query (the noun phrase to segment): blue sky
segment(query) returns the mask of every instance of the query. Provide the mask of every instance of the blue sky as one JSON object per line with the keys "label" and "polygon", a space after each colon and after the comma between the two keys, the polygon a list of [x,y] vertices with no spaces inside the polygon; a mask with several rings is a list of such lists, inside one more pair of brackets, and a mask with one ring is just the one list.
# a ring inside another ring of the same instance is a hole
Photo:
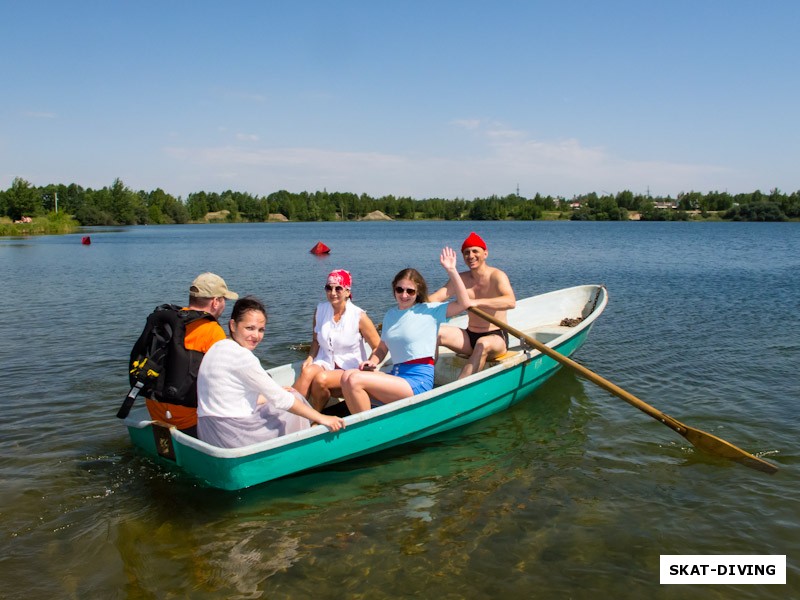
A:
{"label": "blue sky", "polygon": [[116,177],[135,190],[160,188],[182,198],[191,192],[235,190],[260,195],[283,189],[294,192],[322,190],[426,198],[471,198],[514,193],[561,195],[626,191],[672,196],[688,191],[800,190],[800,2],[723,0],[617,1],[303,1],[217,2],[160,0],[47,2],[0,0],[0,190],[19,176],[35,185],[73,182],[92,189],[111,185]]}

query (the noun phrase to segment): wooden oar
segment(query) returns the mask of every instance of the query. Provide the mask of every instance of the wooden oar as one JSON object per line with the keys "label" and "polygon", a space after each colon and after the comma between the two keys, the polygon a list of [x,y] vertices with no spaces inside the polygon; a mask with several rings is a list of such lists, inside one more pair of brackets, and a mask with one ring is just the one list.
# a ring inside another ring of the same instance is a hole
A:
{"label": "wooden oar", "polygon": [[752,468],[771,474],[777,471],[778,467],[749,453],[722,439],[706,432],[686,425],[653,407],[592,371],[515,328],[475,307],[468,309],[483,319],[503,329],[549,357],[574,370],[587,379],[627,402],[678,433],[699,449],[718,456],[734,460]]}

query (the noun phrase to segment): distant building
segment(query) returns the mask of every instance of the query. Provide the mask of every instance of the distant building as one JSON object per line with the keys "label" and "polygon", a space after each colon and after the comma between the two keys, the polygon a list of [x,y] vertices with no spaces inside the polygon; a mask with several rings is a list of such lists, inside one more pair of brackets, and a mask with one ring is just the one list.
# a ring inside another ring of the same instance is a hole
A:
{"label": "distant building", "polygon": [[678,209],[678,201],[654,201],[654,208],[659,209]]}

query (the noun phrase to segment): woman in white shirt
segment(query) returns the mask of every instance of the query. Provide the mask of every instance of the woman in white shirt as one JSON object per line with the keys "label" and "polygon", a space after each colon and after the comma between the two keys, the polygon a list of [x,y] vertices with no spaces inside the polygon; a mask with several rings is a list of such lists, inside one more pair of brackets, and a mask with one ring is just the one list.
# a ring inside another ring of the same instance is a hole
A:
{"label": "woman in white shirt", "polygon": [[333,432],[345,427],[341,418],[320,414],[294,393],[280,386],[266,373],[253,351],[263,339],[267,316],[263,304],[253,296],[238,299],[234,306],[229,324],[231,338],[216,342],[203,357],[197,378],[198,404],[198,438],[218,447],[239,447],[267,440],[310,427],[312,421],[326,426]]}
{"label": "woman in white shirt", "polygon": [[[341,396],[341,378],[344,370],[356,368],[367,358],[367,353],[377,347],[380,337],[375,326],[364,310],[354,304],[351,299],[352,276],[347,270],[333,270],[328,276],[324,287],[328,301],[318,303],[315,312],[312,339],[309,355],[303,363],[301,373],[293,386],[300,394],[308,398],[314,408],[319,411],[325,407],[332,395]],[[369,351],[364,347],[365,341],[369,346]]]}

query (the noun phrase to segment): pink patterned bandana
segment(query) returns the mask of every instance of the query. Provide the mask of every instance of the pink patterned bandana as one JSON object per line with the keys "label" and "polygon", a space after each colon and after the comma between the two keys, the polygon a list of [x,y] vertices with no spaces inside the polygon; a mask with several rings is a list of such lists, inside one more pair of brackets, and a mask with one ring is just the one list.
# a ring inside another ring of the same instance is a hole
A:
{"label": "pink patterned bandana", "polygon": [[335,270],[329,273],[327,280],[327,283],[331,285],[340,285],[346,289],[350,290],[352,281],[350,272],[346,270],[341,269],[339,270]]}

